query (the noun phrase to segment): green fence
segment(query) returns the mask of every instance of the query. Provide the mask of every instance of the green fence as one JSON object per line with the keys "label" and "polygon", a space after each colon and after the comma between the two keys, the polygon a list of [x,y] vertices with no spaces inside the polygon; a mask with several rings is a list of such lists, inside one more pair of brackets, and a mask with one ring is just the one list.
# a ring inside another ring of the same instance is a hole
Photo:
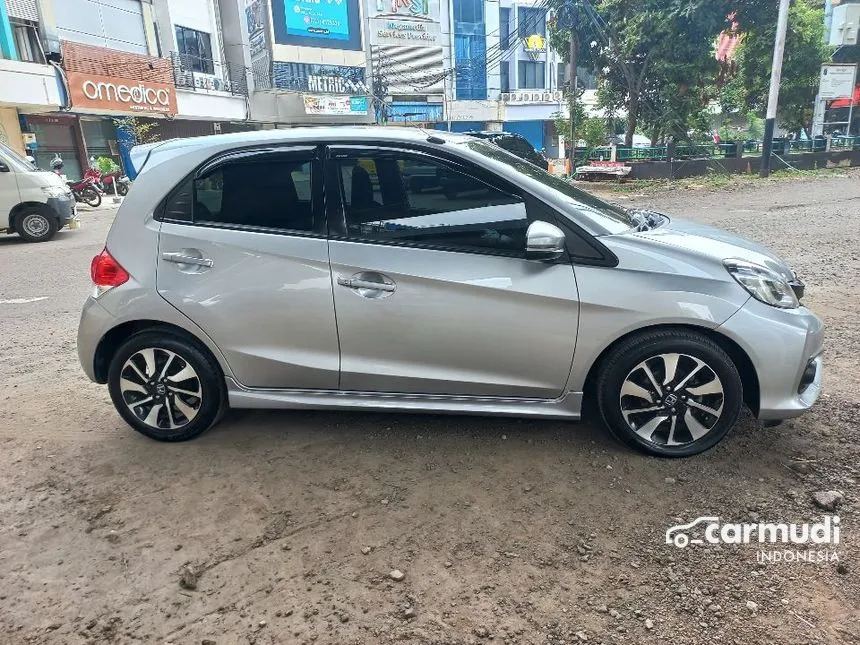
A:
{"label": "green fence", "polygon": [[[761,155],[763,145],[761,141],[730,142],[715,144],[676,144],[673,159],[680,160],[718,158],[734,158],[737,154],[737,145],[741,145],[743,154]],[[616,151],[617,162],[666,161],[668,157],[668,146],[661,146],[628,148],[619,146]],[[776,137],[773,141],[772,153],[780,156],[789,153],[822,152],[826,150],[826,139],[820,138],[809,140],[792,140]],[[607,146],[590,149],[577,148],[576,153],[577,164],[581,165],[591,161],[607,161],[611,159],[611,148]],[[860,149],[860,136],[844,137],[832,137],[831,150],[845,150]]]}

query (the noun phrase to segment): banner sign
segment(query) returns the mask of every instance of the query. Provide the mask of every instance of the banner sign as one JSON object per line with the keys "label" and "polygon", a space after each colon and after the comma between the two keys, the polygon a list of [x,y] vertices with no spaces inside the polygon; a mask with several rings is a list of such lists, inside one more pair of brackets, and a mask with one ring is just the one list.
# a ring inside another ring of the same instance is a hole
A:
{"label": "banner sign", "polygon": [[370,40],[372,45],[438,46],[443,44],[440,20],[440,0],[370,0],[368,10],[371,26]]}
{"label": "banner sign", "polygon": [[306,94],[303,97],[305,113],[309,115],[348,116],[363,116],[368,114],[368,97],[329,96],[325,95],[310,95]]}

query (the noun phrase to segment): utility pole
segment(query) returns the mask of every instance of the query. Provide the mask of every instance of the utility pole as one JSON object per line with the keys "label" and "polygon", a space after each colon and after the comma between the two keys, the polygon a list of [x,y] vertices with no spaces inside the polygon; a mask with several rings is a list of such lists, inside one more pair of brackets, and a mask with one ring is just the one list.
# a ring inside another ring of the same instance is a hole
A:
{"label": "utility pole", "polygon": [[770,88],[767,109],[763,150],[760,171],[760,177],[768,177],[770,173],[770,168],[773,138],[777,113],[780,86],[782,71],[784,50],[787,30],[790,0],[780,0],[779,10],[770,83]]}
{"label": "utility pole", "polygon": [[575,147],[576,143],[575,132],[575,109],[577,97],[577,59],[578,47],[577,36],[575,26],[572,25],[570,37],[569,66],[567,72],[570,96],[569,99],[569,128],[570,150],[570,169],[572,174],[575,170]]}

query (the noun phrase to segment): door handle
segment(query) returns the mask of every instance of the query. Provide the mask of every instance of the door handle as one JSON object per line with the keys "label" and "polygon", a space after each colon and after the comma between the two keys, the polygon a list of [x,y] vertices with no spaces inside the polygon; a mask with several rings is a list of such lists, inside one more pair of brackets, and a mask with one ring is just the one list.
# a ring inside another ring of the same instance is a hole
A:
{"label": "door handle", "polygon": [[364,289],[390,292],[394,292],[397,285],[380,282],[337,276],[337,284],[353,289]]}
{"label": "door handle", "polygon": [[179,264],[185,264],[206,267],[212,267],[214,263],[211,259],[192,256],[181,253],[173,252],[164,252],[162,255],[162,259],[168,262]]}

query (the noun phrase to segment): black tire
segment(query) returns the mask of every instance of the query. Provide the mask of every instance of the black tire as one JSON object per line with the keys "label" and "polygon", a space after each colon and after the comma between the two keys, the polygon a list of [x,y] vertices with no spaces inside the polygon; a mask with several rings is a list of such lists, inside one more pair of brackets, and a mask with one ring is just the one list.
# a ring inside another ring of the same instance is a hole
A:
{"label": "black tire", "polygon": [[[153,439],[170,442],[189,440],[201,434],[217,423],[225,410],[227,403],[224,377],[217,363],[196,343],[186,340],[165,330],[151,330],[131,336],[116,352],[111,361],[108,372],[108,385],[111,398],[118,412],[132,428]],[[126,380],[143,387],[144,391],[130,389]],[[147,398],[155,397],[156,404],[152,405],[145,402]],[[151,369],[148,364],[148,350],[152,350]],[[194,376],[187,376],[189,366]],[[147,382],[142,376],[153,377]],[[190,397],[192,391],[199,394]],[[159,378],[165,372],[167,377]]]}
{"label": "black tire", "polygon": [[91,187],[87,187],[82,190],[81,195],[82,200],[87,204],[92,207],[97,207],[101,205],[102,199],[100,194],[95,188]]}
{"label": "black tire", "polygon": [[115,182],[116,189],[118,196],[124,196],[128,194],[129,187],[127,183],[123,182]]}
{"label": "black tire", "polygon": [[[743,403],[742,381],[735,365],[723,349],[704,334],[684,329],[667,329],[638,334],[620,343],[606,358],[600,367],[595,384],[598,409],[604,422],[615,437],[632,447],[652,455],[667,457],[686,457],[706,451],[723,439],[736,423]],[[720,414],[716,415],[703,411],[702,406]],[[669,374],[675,375],[666,381]]]}
{"label": "black tire", "polygon": [[53,238],[59,228],[59,222],[57,217],[43,209],[34,207],[26,209],[17,215],[15,221],[15,228],[21,238],[28,242],[44,242]]}

